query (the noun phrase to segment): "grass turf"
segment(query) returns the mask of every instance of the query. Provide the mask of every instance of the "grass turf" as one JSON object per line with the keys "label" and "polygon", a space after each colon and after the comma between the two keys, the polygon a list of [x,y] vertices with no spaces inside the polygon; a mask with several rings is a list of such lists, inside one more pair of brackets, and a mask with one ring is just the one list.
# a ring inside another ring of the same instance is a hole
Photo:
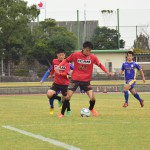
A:
{"label": "grass turf", "polygon": [[124,102],[123,98],[123,94],[96,94],[96,100],[97,100],[95,108],[100,113],[100,117],[92,117],[92,116],[85,118],[80,117],[80,112],[81,108],[89,106],[88,102],[89,100],[85,94],[75,94],[71,100],[72,115],[69,117],[65,117],[61,119],[57,118],[57,114],[61,111],[57,106],[57,102],[55,100],[55,111],[54,115],[49,115],[49,106],[47,98],[43,95],[31,96],[32,95],[24,96],[0,96],[0,149],[5,150],[46,150],[52,149],[53,150],[59,150],[63,149],[63,148],[41,141],[13,131],[8,130],[2,127],[4,125],[9,125],[32,133],[41,135],[45,137],[55,139],[62,142],[81,148],[82,149],[91,150],[146,150],[150,149],[150,102],[149,100],[150,94],[140,94],[145,101],[145,108],[140,108],[139,102],[130,95],[129,104],[128,108],[123,108],[122,106]]}

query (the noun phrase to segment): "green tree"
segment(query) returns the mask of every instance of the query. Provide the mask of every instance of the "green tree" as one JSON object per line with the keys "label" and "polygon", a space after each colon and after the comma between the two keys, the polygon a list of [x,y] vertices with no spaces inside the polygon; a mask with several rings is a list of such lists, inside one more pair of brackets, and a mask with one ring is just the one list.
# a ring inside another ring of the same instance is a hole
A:
{"label": "green tree", "polygon": [[8,73],[10,76],[10,63],[18,61],[23,52],[26,37],[26,33],[27,33],[29,29],[28,24],[30,21],[35,19],[37,15],[37,10],[35,5],[28,7],[26,2],[22,0],[0,0],[0,5],[1,3],[0,10],[0,28],[1,26],[0,35],[0,45],[1,53],[3,53],[4,61],[5,62],[8,69]]}
{"label": "green tree", "polygon": [[74,33],[69,32],[66,28],[62,27],[57,27],[56,25],[56,21],[53,19],[49,19],[51,18],[47,19],[46,20],[39,23],[39,26],[37,26],[33,29],[32,34],[33,40],[31,41],[35,41],[31,43],[33,43],[33,48],[28,51],[28,56],[30,59],[33,58],[39,61],[39,63],[44,64],[42,65],[50,66],[53,58],[56,58],[56,54],[55,53],[58,49],[63,48],[64,48],[68,56],[71,52],[71,51],[75,49],[76,47],[76,37],[72,34]]}
{"label": "green tree", "polygon": [[[117,30],[106,28],[108,27],[97,27],[94,32],[93,37],[92,35],[91,41],[93,42],[94,48],[95,49],[104,50],[109,49],[107,50],[112,49],[118,49],[118,41],[117,43],[118,35]],[[124,48],[125,42],[123,39],[120,39],[120,48]]]}
{"label": "green tree", "polygon": [[149,35],[147,35],[147,36],[141,33],[139,36],[138,35],[136,40],[134,40],[134,45],[132,46],[136,49],[146,50],[150,50],[149,43]]}

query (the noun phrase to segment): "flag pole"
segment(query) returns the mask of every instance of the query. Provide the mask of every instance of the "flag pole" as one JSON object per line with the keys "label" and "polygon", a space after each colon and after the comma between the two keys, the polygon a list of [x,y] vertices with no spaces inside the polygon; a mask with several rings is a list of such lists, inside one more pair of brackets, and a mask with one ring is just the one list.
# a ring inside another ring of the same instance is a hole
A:
{"label": "flag pole", "polygon": [[45,20],[46,18],[46,0],[45,1]]}

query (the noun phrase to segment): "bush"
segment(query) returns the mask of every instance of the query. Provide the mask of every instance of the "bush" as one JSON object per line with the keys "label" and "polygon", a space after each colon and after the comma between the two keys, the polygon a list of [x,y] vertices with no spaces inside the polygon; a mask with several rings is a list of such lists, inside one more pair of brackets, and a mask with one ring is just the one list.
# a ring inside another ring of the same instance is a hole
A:
{"label": "bush", "polygon": [[29,76],[29,70],[21,69],[16,69],[18,70],[14,70],[13,75],[18,76],[27,76],[25,77]]}

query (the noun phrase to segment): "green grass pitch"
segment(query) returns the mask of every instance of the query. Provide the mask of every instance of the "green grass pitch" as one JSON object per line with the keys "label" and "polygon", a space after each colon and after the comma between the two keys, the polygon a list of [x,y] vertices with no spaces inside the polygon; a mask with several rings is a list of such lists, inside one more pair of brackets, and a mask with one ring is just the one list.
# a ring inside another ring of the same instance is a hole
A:
{"label": "green grass pitch", "polygon": [[89,100],[85,94],[75,94],[71,100],[72,115],[69,117],[65,117],[61,119],[57,118],[57,114],[60,113],[60,109],[57,106],[57,101],[55,101],[55,111],[54,115],[49,115],[49,106],[48,101],[46,95],[8,96],[0,96],[0,149],[3,150],[61,150],[65,149],[51,144],[16,132],[4,128],[1,126],[7,125],[36,134],[41,135],[48,138],[54,139],[79,148],[86,150],[150,150],[150,99],[149,101],[150,94],[139,94],[145,100],[145,104],[144,108],[141,108],[138,101],[134,97],[130,95],[129,104],[128,108],[123,108],[122,106],[124,102],[123,94],[96,94],[96,101],[95,109],[100,113],[100,117],[92,117],[92,116],[85,118],[80,117],[80,112],[81,108],[89,106]]}

